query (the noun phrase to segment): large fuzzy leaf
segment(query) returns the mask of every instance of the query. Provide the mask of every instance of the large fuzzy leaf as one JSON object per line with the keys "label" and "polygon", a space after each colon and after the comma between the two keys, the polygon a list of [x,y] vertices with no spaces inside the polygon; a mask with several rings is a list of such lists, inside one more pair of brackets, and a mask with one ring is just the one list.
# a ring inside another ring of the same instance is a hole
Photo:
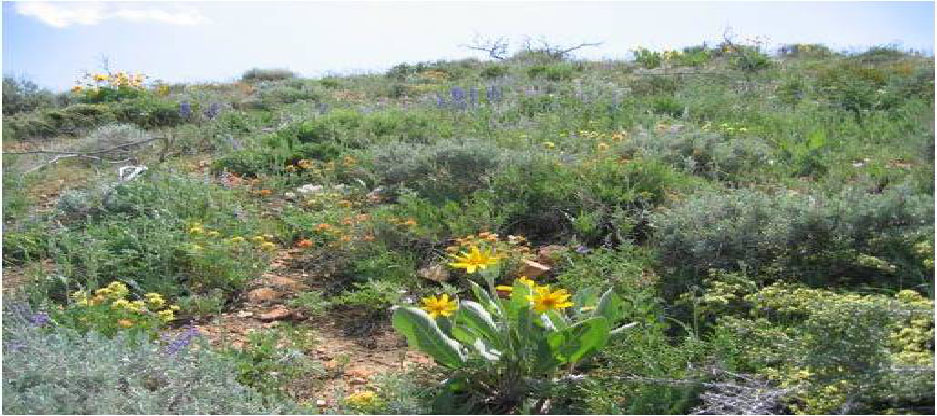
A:
{"label": "large fuzzy leaf", "polygon": [[394,313],[392,322],[395,329],[405,335],[409,345],[429,355],[442,365],[454,368],[460,367],[464,363],[465,359],[458,342],[449,337],[440,330],[435,321],[422,309],[411,307],[400,307]]}
{"label": "large fuzzy leaf", "polygon": [[609,336],[609,328],[608,321],[603,317],[594,317],[575,324],[563,330],[551,333],[547,337],[547,341],[555,357],[563,363],[574,363],[605,346]]}

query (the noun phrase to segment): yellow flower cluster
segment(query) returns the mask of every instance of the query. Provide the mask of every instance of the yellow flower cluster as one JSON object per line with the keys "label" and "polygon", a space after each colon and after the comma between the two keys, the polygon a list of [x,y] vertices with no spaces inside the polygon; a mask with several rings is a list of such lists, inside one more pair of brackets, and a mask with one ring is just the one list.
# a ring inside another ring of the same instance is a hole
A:
{"label": "yellow flower cluster", "polygon": [[72,93],[78,93],[86,89],[113,88],[119,88],[121,87],[139,89],[144,89],[146,80],[148,76],[142,73],[131,74],[131,73],[121,71],[114,73],[89,73],[84,75],[76,84],[72,89]]}
{"label": "yellow flower cluster", "polygon": [[[221,238],[221,233],[217,231],[208,229],[200,223],[193,223],[188,227],[187,231],[190,235],[197,236],[202,236],[214,238]],[[252,238],[251,241],[255,242],[258,248],[267,251],[271,251],[276,249],[276,244],[272,241],[274,237],[268,234],[258,235]],[[227,239],[227,242],[236,245],[247,242],[247,238],[240,236],[234,236]],[[204,248],[198,244],[192,244],[190,248],[194,251],[199,251]]]}
{"label": "yellow flower cluster", "polygon": [[377,395],[374,391],[366,390],[367,391],[356,392],[351,394],[344,400],[347,405],[355,407],[364,407],[372,405],[376,403],[378,399]]}
{"label": "yellow flower cluster", "polygon": [[[128,287],[123,282],[113,281],[103,288],[95,290],[92,295],[82,290],[71,293],[70,297],[79,307],[91,307],[101,305],[108,305],[109,309],[113,310],[130,312],[136,314],[146,314],[153,313],[163,322],[168,322],[175,319],[174,313],[180,309],[178,305],[171,305],[158,293],[153,292],[147,293],[143,296],[144,300],[137,300],[131,301],[125,298],[130,294]],[[117,324],[126,328],[134,325],[131,319],[120,319]]]}
{"label": "yellow flower cluster", "polygon": [[500,234],[488,232],[481,232],[476,235],[472,234],[464,237],[454,239],[454,243],[445,249],[448,253],[453,254],[463,251],[471,250],[472,247],[490,247],[501,253],[506,257],[515,256],[523,257],[530,254],[531,250],[529,243],[524,236],[516,235],[509,235],[505,238],[501,238]]}

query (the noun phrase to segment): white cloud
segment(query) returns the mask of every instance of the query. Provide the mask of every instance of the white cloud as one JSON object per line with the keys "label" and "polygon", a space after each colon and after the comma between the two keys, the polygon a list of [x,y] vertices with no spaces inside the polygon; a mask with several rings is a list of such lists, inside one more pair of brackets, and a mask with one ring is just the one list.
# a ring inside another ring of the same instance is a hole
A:
{"label": "white cloud", "polygon": [[59,28],[63,28],[73,25],[95,25],[109,19],[124,20],[134,22],[140,22],[151,21],[175,25],[196,25],[210,21],[196,9],[176,7],[171,10],[152,8],[141,8],[131,3],[53,3],[36,1],[16,3],[15,11],[22,15],[34,17],[48,25]]}

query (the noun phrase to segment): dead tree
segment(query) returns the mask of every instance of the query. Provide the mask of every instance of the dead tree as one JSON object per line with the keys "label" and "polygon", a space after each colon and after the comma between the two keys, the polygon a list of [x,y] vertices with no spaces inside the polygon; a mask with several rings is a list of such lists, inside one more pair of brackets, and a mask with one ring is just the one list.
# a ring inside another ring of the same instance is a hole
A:
{"label": "dead tree", "polygon": [[573,52],[585,47],[600,46],[604,42],[585,42],[570,46],[562,46],[558,44],[553,44],[542,37],[535,40],[527,36],[524,42],[524,49],[530,53],[540,53],[554,59],[561,60],[565,59]]}
{"label": "dead tree", "polygon": [[485,52],[493,59],[502,60],[506,59],[507,55],[507,51],[509,44],[509,39],[506,37],[499,37],[494,39],[480,36],[476,34],[471,43],[460,45],[461,46],[473,50]]}

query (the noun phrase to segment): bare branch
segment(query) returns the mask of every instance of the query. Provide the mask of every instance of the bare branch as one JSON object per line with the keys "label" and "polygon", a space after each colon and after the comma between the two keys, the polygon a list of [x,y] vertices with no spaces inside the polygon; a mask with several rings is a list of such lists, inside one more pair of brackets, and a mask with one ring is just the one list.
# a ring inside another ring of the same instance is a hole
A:
{"label": "bare branch", "polygon": [[461,46],[473,50],[485,52],[493,59],[502,60],[506,59],[508,45],[510,40],[506,37],[499,37],[495,39],[481,37],[477,33],[470,44],[462,44]]}

